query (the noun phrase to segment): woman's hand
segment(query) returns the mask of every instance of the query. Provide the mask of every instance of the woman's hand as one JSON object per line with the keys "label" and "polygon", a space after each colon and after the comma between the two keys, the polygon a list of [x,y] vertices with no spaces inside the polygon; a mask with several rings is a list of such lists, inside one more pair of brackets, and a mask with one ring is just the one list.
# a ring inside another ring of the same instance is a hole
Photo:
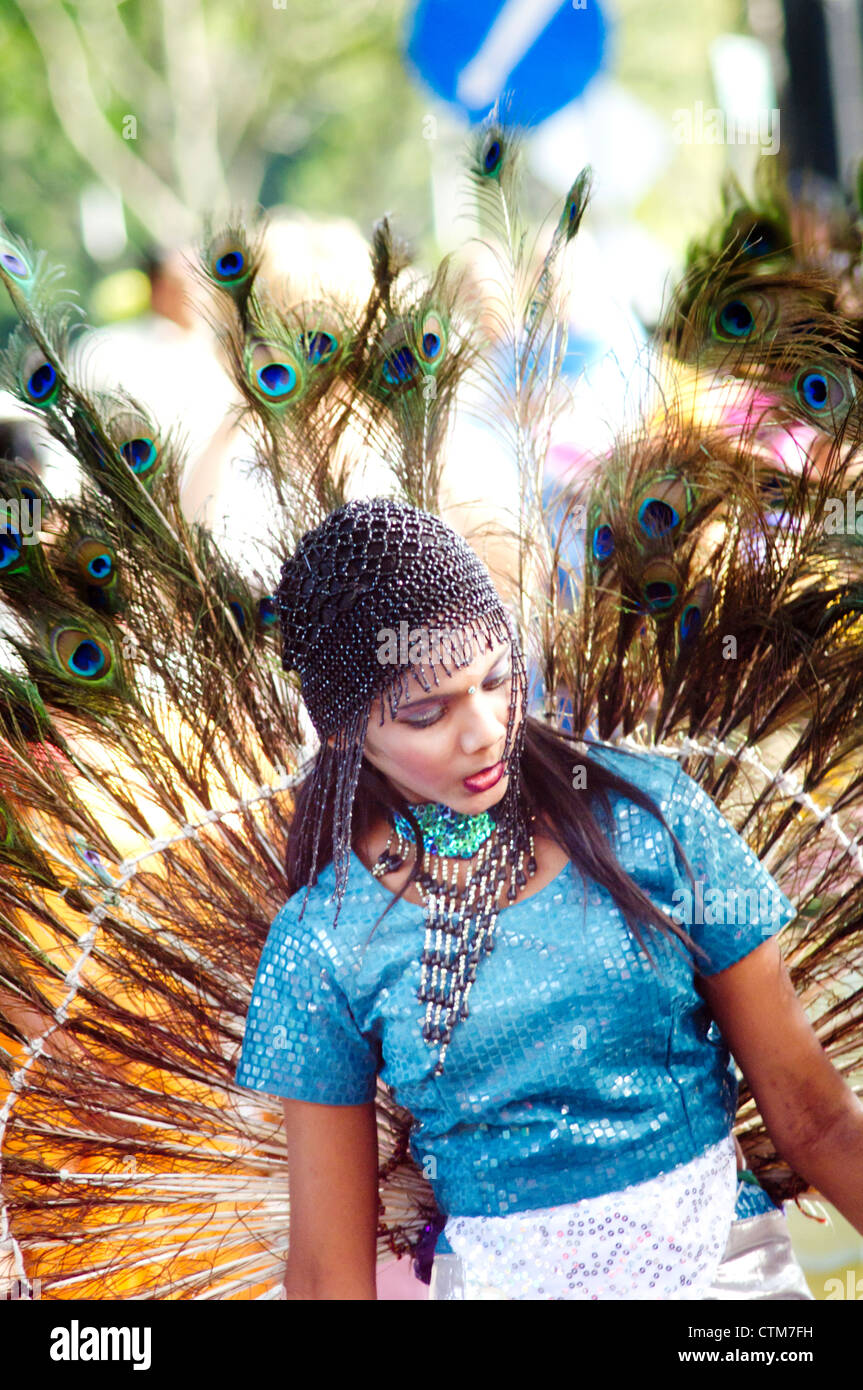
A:
{"label": "woman's hand", "polygon": [[732,966],[716,975],[698,977],[699,987],[756,1100],[772,1140],[780,1154],[863,1234],[863,1106],[829,1061],[797,997],[776,941],[769,940]]}

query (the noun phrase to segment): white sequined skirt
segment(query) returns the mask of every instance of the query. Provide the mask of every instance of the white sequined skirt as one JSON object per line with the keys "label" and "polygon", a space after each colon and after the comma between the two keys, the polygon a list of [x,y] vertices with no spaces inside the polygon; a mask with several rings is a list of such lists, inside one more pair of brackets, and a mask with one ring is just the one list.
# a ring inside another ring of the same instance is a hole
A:
{"label": "white sequined skirt", "polygon": [[566,1205],[493,1217],[449,1217],[444,1231],[454,1254],[442,1253],[435,1257],[429,1294],[430,1300],[540,1299],[563,1300],[701,1300],[708,1297],[727,1246],[734,1216],[738,1171],[733,1141],[730,1135],[688,1163],[648,1181],[616,1192]]}

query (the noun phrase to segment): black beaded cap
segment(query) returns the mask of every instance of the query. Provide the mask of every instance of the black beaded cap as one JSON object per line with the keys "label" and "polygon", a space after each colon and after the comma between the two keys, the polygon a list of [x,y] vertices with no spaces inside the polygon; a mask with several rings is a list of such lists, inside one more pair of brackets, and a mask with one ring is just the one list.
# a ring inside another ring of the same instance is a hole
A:
{"label": "black beaded cap", "polygon": [[[302,696],[320,738],[331,736],[375,696],[394,684],[409,698],[406,683],[398,681],[398,673],[380,657],[383,630],[397,631],[403,621],[410,630],[420,627],[454,632],[472,620],[490,619],[508,629],[505,611],[487,570],[464,539],[438,517],[393,499],[375,498],[348,502],[303,536],[294,555],[284,562],[275,600],[281,623],[284,668],[300,673]],[[422,666],[413,670],[425,690],[429,688]],[[467,665],[473,657],[461,661],[455,652],[453,665]],[[446,659],[440,662],[450,674]]]}
{"label": "black beaded cap", "polygon": [[[402,699],[410,700],[409,676],[430,691],[429,673],[437,685],[437,655],[446,674],[476,659],[471,647],[424,651],[428,664],[391,664],[381,659],[382,631],[399,632],[399,625],[463,634],[482,649],[507,640],[512,644],[513,676],[505,755],[510,776],[506,793],[494,813],[509,843],[520,824],[518,782],[526,704],[526,676],[516,626],[495,589],[486,567],[463,538],[440,518],[397,499],[378,497],[348,501],[302,537],[294,554],[284,562],[275,601],[282,631],[284,669],[299,672],[302,696],[322,744],[313,773],[315,817],[302,826],[302,835],[312,842],[310,886],[315,880],[323,807],[333,794],[333,847],[338,915],[349,868],[351,813],[372,700],[380,696],[380,724],[385,720],[385,698],[393,718]],[[522,713],[516,728],[518,702]]]}

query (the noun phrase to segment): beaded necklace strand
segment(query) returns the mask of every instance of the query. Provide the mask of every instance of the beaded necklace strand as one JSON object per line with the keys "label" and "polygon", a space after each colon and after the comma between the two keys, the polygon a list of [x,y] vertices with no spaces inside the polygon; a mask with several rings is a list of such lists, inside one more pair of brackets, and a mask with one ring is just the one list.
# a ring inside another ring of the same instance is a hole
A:
{"label": "beaded necklace strand", "polygon": [[[434,1074],[440,1076],[455,1023],[468,1018],[468,998],[482,955],[491,952],[498,915],[501,887],[508,881],[506,896],[511,903],[537,870],[533,829],[528,827],[526,840],[511,849],[502,863],[497,825],[487,811],[473,817],[439,804],[425,804],[409,807],[423,832],[424,858],[416,883],[427,914],[418,999],[426,1005],[423,1039],[441,1047]],[[416,840],[408,821],[394,813],[387,844],[372,867],[372,875],[379,879],[401,868],[416,851]],[[459,888],[457,860],[470,861],[464,889]]]}

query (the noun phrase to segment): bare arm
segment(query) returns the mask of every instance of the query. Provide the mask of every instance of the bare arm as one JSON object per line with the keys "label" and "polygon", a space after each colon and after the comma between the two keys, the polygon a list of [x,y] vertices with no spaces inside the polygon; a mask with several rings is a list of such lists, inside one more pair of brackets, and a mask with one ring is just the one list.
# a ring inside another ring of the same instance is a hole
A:
{"label": "bare arm", "polygon": [[290,1188],[290,1244],[285,1280],[287,1299],[338,1300],[376,1300],[376,1238],[378,1219],[378,1162],[375,1102],[348,1106],[318,1104],[294,1100],[283,1101],[287,1139]]}
{"label": "bare arm", "polygon": [[720,974],[699,979],[700,988],[730,1049],[751,1088],[774,1144],[783,1157],[863,1234],[863,1106],[827,1058],[797,997],[775,940],[768,941]]}

